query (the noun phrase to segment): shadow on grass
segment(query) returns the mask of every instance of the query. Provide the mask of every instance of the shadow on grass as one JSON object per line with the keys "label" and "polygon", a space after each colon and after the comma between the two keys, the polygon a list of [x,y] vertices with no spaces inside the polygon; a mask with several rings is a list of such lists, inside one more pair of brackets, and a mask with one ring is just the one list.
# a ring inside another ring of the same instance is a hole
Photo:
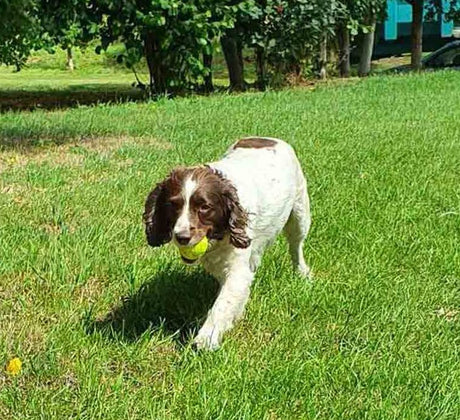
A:
{"label": "shadow on grass", "polygon": [[[0,89],[0,113],[11,111],[53,110],[71,108],[81,106],[88,106],[100,104],[114,104],[128,102],[140,102],[155,99],[155,96],[151,96],[146,89],[142,89],[138,87],[130,87],[125,84],[120,85],[114,84],[89,84],[74,85],[61,89],[44,89],[40,90],[34,89],[8,89],[4,90]],[[168,97],[176,97],[187,96],[191,94],[202,95],[210,95],[202,87],[192,91],[177,92],[173,94],[168,94]],[[215,86],[212,93],[226,92],[229,88],[221,86]],[[163,98],[163,94],[156,97]]]}
{"label": "shadow on grass", "polygon": [[[0,113],[10,111],[37,110],[62,110],[83,105],[111,104],[113,105],[131,102],[139,103],[164,98],[164,96],[150,97],[147,91],[136,88],[130,88],[125,85],[117,85],[87,84],[68,87],[62,90],[4,90],[0,89]],[[0,127],[0,149],[15,149],[19,152],[25,151],[45,145],[59,145],[75,141],[82,141],[98,137],[98,134],[77,124],[69,124],[62,126],[57,122],[53,124],[40,124],[28,123],[26,116],[21,117],[21,122],[5,124]],[[222,92],[228,89],[223,87],[216,87],[214,92]],[[197,95],[208,95],[208,93],[198,90],[193,93]],[[193,94],[184,92],[181,96]]]}
{"label": "shadow on grass", "polygon": [[0,112],[43,109],[48,110],[76,107],[80,105],[88,105],[140,101],[148,99],[147,92],[137,88],[110,84],[105,85],[97,84],[85,84],[83,85],[74,85],[62,90],[29,90],[25,89],[11,90],[0,90]]}
{"label": "shadow on grass", "polygon": [[111,339],[131,342],[136,340],[148,330],[160,329],[167,335],[173,335],[179,343],[184,343],[196,329],[200,326],[217,295],[218,289],[218,284],[215,279],[200,271],[188,273],[176,271],[169,271],[164,273],[160,273],[141,286],[141,288],[133,294],[122,298],[122,302],[102,318],[90,321],[87,330],[90,333],[98,332]]}

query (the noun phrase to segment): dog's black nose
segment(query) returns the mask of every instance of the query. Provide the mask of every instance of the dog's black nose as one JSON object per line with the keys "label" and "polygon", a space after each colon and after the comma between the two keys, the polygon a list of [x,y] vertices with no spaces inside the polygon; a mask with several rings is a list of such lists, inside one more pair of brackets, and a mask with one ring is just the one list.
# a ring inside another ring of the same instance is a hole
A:
{"label": "dog's black nose", "polygon": [[176,234],[175,237],[177,241],[180,245],[188,245],[190,241],[191,237],[189,235],[185,234]]}

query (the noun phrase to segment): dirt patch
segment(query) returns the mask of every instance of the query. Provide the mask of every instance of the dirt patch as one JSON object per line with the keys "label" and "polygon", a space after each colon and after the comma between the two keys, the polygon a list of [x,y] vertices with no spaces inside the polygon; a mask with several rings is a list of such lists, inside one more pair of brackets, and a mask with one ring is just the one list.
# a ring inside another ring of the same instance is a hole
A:
{"label": "dirt patch", "polygon": [[404,65],[410,64],[410,55],[403,55],[401,56],[396,56],[388,57],[373,61],[372,64],[374,70],[381,70],[381,71]]}
{"label": "dirt patch", "polygon": [[445,320],[449,322],[455,321],[457,319],[460,312],[459,310],[450,308],[439,308],[439,309],[435,311],[436,316]]}
{"label": "dirt patch", "polygon": [[[70,88],[62,90],[36,91],[14,90],[0,91],[0,112],[5,112],[13,110],[29,110],[44,109],[51,110],[88,105],[107,103],[141,102],[147,99],[145,92],[135,88],[128,87],[125,85],[116,86],[116,90],[110,91],[101,91],[98,84],[91,84],[85,83],[86,89]],[[89,87],[94,87],[93,91]]]}
{"label": "dirt patch", "polygon": [[[165,150],[171,149],[171,144],[165,141],[150,137],[114,136],[105,136],[101,137],[90,137],[59,145],[53,145],[36,148],[21,146],[0,152],[0,173],[5,171],[24,167],[30,164],[34,164],[41,165],[46,164],[53,167],[65,166],[69,167],[73,167],[82,165],[88,153],[95,153],[105,157],[110,157],[113,153],[124,146],[135,145],[150,146],[158,149]],[[128,166],[132,164],[132,160],[124,160],[121,166]]]}
{"label": "dirt patch", "polygon": [[13,196],[21,195],[28,191],[28,189],[26,186],[18,184],[6,184],[0,183],[0,194],[7,194]]}
{"label": "dirt patch", "polygon": [[76,287],[73,293],[74,298],[78,304],[85,304],[92,303],[96,302],[98,298],[103,292],[105,287],[104,282],[100,279],[95,277],[91,277],[83,284]]}
{"label": "dirt patch", "polygon": [[40,351],[44,348],[44,341],[45,333],[43,325],[40,321],[40,314],[38,306],[35,301],[36,293],[34,289],[27,280],[29,276],[26,272],[22,272],[6,277],[0,286],[0,322],[2,326],[0,333],[0,341],[6,343],[6,352],[13,356],[15,353],[15,343],[21,343],[21,350],[22,354],[31,354]]}
{"label": "dirt patch", "polygon": [[71,225],[58,224],[52,223],[45,223],[40,226],[40,227],[46,234],[51,235],[59,235],[65,233],[71,234],[75,232],[75,227]]}
{"label": "dirt patch", "polygon": [[100,137],[83,138],[80,142],[74,144],[73,146],[81,146],[88,150],[102,153],[106,153],[108,151],[112,151],[117,150],[123,146],[130,145],[136,145],[151,146],[161,150],[168,150],[172,148],[172,146],[169,142],[152,137],[114,136],[104,136]]}
{"label": "dirt patch", "polygon": [[23,149],[10,150],[1,152],[0,157],[0,172],[24,167],[30,164],[38,164],[36,165],[48,164],[52,166],[76,166],[81,165],[84,160],[84,156],[70,151],[68,145],[63,146],[56,146],[39,149],[34,151]]}

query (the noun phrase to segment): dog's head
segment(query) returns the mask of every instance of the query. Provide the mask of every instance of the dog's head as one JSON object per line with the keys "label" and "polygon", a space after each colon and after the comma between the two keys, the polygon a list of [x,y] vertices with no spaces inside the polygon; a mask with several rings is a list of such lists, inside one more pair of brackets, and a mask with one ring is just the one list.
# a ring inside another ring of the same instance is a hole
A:
{"label": "dog's head", "polygon": [[247,221],[247,212],[241,207],[236,190],[232,183],[215,170],[209,167],[176,169],[164,180],[151,191],[146,200],[144,216],[143,216],[148,244],[154,247],[160,246],[172,240],[181,245],[193,245],[197,243],[206,235],[208,239],[221,240],[227,234],[232,245],[238,248],[248,248],[250,240],[246,233]]}

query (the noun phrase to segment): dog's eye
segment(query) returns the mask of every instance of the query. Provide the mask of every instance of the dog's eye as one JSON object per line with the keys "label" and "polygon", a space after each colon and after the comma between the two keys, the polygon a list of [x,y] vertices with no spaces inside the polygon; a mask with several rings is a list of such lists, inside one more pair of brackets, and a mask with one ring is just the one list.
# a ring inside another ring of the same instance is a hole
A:
{"label": "dog's eye", "polygon": [[199,211],[202,213],[206,213],[210,211],[213,208],[210,205],[206,204],[202,204],[200,207]]}

